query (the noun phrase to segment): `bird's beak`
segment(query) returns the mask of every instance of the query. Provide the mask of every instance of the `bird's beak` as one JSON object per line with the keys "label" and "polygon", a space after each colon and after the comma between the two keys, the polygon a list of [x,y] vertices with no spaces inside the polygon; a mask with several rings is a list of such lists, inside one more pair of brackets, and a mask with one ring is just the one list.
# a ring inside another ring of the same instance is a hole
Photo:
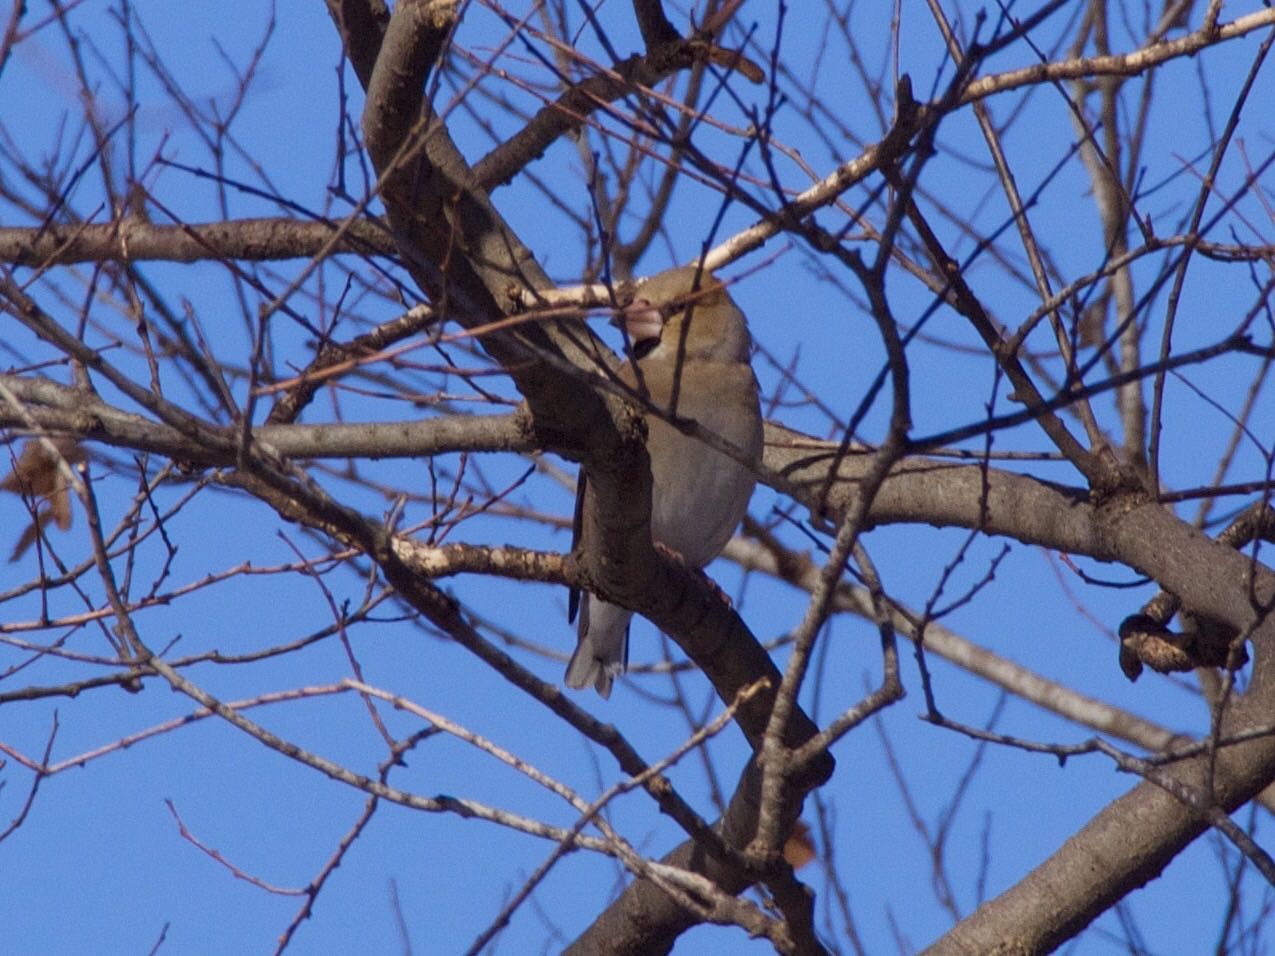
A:
{"label": "bird's beak", "polygon": [[631,345],[635,346],[644,342],[659,339],[662,332],[664,319],[659,309],[646,299],[638,298],[629,306],[614,316],[611,321],[617,327],[623,328]]}

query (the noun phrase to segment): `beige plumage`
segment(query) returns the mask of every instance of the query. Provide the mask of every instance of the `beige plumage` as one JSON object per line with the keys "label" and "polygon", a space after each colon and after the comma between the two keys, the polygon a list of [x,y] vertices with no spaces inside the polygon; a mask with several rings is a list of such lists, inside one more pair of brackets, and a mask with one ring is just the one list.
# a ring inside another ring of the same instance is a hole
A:
{"label": "beige plumage", "polygon": [[[746,463],[758,463],[762,449],[762,424],[758,385],[749,363],[750,341],[746,320],[721,283],[710,274],[689,266],[661,273],[638,286],[634,306],[625,316],[625,325],[637,362],[627,361],[618,372],[620,379],[653,407],[694,421],[740,450]],[[688,567],[701,568],[721,552],[746,511],[755,480],[751,469],[698,439],[687,436],[654,414],[647,414],[649,454],[653,481],[651,531],[654,541],[680,556]],[[567,668],[565,682],[572,688],[594,687],[603,697],[609,696],[613,679],[626,669],[630,612],[585,593],[580,604],[577,648]],[[581,473],[575,535],[578,542],[581,509],[589,492]]]}

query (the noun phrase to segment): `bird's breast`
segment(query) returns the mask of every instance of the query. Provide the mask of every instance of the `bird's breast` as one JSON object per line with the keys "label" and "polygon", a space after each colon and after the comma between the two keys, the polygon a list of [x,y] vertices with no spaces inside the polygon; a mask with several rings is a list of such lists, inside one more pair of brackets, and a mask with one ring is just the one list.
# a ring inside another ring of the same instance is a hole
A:
{"label": "bird's breast", "polygon": [[[681,555],[690,566],[702,567],[720,553],[746,511],[756,479],[750,469],[702,441],[687,435],[651,415],[648,419],[648,443],[653,477],[652,537]],[[751,372],[747,373],[749,388],[745,394],[717,394],[702,402],[701,396],[689,395],[686,404],[679,401],[678,416],[694,419],[700,426],[740,449],[747,460],[756,461],[760,457],[762,441],[761,418]]]}

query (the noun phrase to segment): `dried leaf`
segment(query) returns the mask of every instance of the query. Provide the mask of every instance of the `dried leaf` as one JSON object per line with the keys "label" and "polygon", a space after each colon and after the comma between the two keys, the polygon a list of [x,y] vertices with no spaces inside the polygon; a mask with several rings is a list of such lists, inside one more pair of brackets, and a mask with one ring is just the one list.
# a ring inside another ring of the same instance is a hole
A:
{"label": "dried leaf", "polygon": [[802,867],[814,860],[817,854],[815,846],[808,826],[804,821],[798,820],[795,825],[783,848],[783,854],[784,858],[794,870]]}
{"label": "dried leaf", "polygon": [[[61,530],[68,530],[72,523],[72,511],[69,485],[60,467],[62,460],[71,465],[85,460],[86,453],[75,439],[67,436],[58,436],[45,441],[37,439],[27,441],[12,471],[0,483],[0,489],[18,494],[29,500],[33,500],[36,511],[34,520],[22,533],[10,558],[11,562],[19,559],[29,548],[45,525],[52,519]],[[49,448],[50,443],[57,452]]]}
{"label": "dried leaf", "polygon": [[761,84],[765,78],[765,74],[761,67],[738,51],[713,45],[707,47],[707,54],[710,61],[722,67],[738,72],[754,84]]}

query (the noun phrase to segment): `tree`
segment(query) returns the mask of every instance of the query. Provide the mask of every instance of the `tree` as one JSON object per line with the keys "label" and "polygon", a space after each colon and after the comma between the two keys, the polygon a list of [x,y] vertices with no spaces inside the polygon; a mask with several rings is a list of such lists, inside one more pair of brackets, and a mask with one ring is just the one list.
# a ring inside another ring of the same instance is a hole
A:
{"label": "tree", "polygon": [[[398,938],[437,951],[568,947],[573,952],[739,951],[745,932],[763,952],[1045,952],[1069,940],[1258,951],[1275,871],[1261,835],[1275,774],[1275,577],[1262,546],[1273,539],[1270,373],[1273,346],[1268,54],[1275,12],[1170,1],[1162,9],[1062,0],[1027,9],[954,4],[676,5],[337,0],[269,13],[252,4],[182,12],[119,1],[13,7],[0,51],[4,90],[0,301],[9,370],[0,376],[0,423],[10,451],[5,516],[15,553],[3,589],[3,802],[12,887],[122,888],[131,945],[260,949],[263,925],[280,927],[279,948]],[[750,519],[711,572],[732,594],[652,547],[641,400],[605,373],[618,342],[601,322],[632,301],[636,278],[689,262],[719,274],[750,318],[769,424]],[[562,689],[567,587],[586,589],[639,612],[631,673],[608,702]],[[93,891],[56,902],[66,926],[33,901],[16,937],[74,949],[78,932],[105,933]],[[578,462],[596,493],[579,546],[570,546],[572,476],[562,462]],[[1151,879],[1187,867],[1185,905],[1134,893]]]}

